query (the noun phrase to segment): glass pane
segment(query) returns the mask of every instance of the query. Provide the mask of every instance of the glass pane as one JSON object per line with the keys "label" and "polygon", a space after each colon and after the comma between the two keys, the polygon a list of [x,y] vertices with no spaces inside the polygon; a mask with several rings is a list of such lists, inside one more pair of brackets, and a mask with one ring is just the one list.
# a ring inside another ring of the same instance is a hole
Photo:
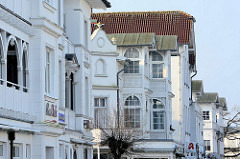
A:
{"label": "glass pane", "polygon": [[105,107],[105,99],[104,98],[100,98],[100,105],[101,107]]}
{"label": "glass pane", "polygon": [[135,122],[135,128],[140,128],[140,122]]}
{"label": "glass pane", "polygon": [[139,54],[138,50],[134,48],[131,48],[127,50],[124,56],[130,58],[139,58]]}
{"label": "glass pane", "polygon": [[94,98],[94,104],[95,102],[94,106],[96,107],[99,107],[99,98]]}
{"label": "glass pane", "polygon": [[153,103],[153,109],[164,109],[164,106],[162,102],[158,100],[154,99],[153,100],[154,105]]}
{"label": "glass pane", "polygon": [[153,113],[153,117],[160,117],[159,112],[155,111]]}
{"label": "glass pane", "polygon": [[155,78],[163,78],[163,64],[152,64],[152,77]]}
{"label": "glass pane", "polygon": [[163,59],[162,55],[161,55],[158,53],[152,53],[152,61],[163,61]]}
{"label": "glass pane", "polygon": [[156,123],[160,123],[159,118],[153,118],[153,123],[155,124]]}
{"label": "glass pane", "polygon": [[15,146],[13,148],[13,157],[19,157],[19,147]]}
{"label": "glass pane", "polygon": [[160,129],[160,125],[158,124],[153,124],[153,129]]}

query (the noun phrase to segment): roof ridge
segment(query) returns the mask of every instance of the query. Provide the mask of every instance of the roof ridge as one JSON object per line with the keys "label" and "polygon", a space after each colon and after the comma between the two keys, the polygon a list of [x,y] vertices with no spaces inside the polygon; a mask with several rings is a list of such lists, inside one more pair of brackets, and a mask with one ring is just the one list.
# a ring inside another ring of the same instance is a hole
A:
{"label": "roof ridge", "polygon": [[165,14],[179,13],[183,14],[189,17],[193,17],[193,16],[183,11],[179,10],[171,10],[167,11],[134,11],[120,12],[110,12],[96,13],[91,13],[94,14],[140,14],[147,13],[152,14],[156,13],[154,14],[159,13],[167,13]]}

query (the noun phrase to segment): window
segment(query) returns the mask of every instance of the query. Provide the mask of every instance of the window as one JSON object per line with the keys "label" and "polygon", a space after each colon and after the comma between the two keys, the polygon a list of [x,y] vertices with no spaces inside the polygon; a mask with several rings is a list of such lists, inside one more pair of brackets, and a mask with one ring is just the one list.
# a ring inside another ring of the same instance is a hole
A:
{"label": "window", "polygon": [[46,159],[53,159],[54,157],[54,147],[46,147]]}
{"label": "window", "polygon": [[84,150],[84,159],[88,159],[88,149],[86,147]]}
{"label": "window", "polygon": [[156,52],[152,52],[154,53],[151,53],[151,66],[152,78],[163,78],[163,65],[164,67],[163,59],[162,55]]}
{"label": "window", "polygon": [[94,124],[95,124],[94,127],[97,128],[105,128],[106,126],[106,103],[107,99],[102,97],[98,97],[100,98],[94,98],[94,121],[95,119]]}
{"label": "window", "polygon": [[211,150],[210,141],[211,140],[204,140],[204,148],[206,151],[210,151]]}
{"label": "window", "polygon": [[3,145],[4,144],[0,143],[0,157],[3,157]]}
{"label": "window", "polygon": [[152,129],[155,130],[163,130],[165,127],[165,115],[164,104],[160,101],[156,99],[153,99],[152,114]]}
{"label": "window", "polygon": [[77,159],[77,154],[76,150],[74,150],[73,157],[73,159]]}
{"label": "window", "polygon": [[124,122],[126,127],[131,128],[140,128],[140,103],[139,99],[135,96],[130,96],[126,99],[124,107]]}
{"label": "window", "polygon": [[13,157],[20,157],[20,146],[14,146],[13,149]]}
{"label": "window", "polygon": [[18,87],[17,88],[18,81],[18,68],[17,68],[18,66],[17,51],[18,50],[16,44],[15,40],[13,39],[11,39],[9,43],[7,54],[7,78],[8,84],[6,85],[10,87],[14,85],[17,89]]}
{"label": "window", "polygon": [[[127,69],[124,70],[124,73],[139,73],[139,61],[137,61],[130,61],[128,65]],[[138,58],[139,58],[139,54],[138,50],[134,48],[131,48],[127,50],[124,56],[131,59],[132,57],[132,60],[135,58],[135,59]]]}
{"label": "window", "polygon": [[31,149],[30,144],[26,144],[26,159],[30,159],[31,157]]}
{"label": "window", "polygon": [[75,89],[74,74],[72,73],[71,72],[69,76],[67,76],[65,83],[65,88],[66,86],[65,90],[66,100],[65,99],[66,103],[65,102],[66,106],[65,107],[70,109],[73,110],[75,109]]}
{"label": "window", "polygon": [[50,56],[51,52],[51,49],[47,48],[46,51],[46,59],[45,74],[45,91],[46,93],[50,93],[50,86],[51,80],[50,82],[51,78],[50,76],[51,72],[51,60]]}
{"label": "window", "polygon": [[210,119],[209,116],[209,111],[203,111],[203,119],[205,120],[209,120]]}

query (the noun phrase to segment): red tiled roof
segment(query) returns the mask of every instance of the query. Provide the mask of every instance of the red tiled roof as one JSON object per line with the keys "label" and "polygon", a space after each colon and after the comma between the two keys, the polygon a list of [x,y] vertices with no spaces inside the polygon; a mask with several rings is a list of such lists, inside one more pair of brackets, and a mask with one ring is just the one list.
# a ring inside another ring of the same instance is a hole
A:
{"label": "red tiled roof", "polygon": [[[157,35],[178,35],[178,43],[190,43],[191,30],[192,24],[195,19],[190,15],[184,12],[180,11],[160,11],[158,12],[123,12],[101,13],[92,13],[92,19],[97,19],[98,22],[105,24],[104,29],[107,34],[118,33],[140,33],[153,32]],[[95,28],[93,23],[92,24],[92,33]]]}

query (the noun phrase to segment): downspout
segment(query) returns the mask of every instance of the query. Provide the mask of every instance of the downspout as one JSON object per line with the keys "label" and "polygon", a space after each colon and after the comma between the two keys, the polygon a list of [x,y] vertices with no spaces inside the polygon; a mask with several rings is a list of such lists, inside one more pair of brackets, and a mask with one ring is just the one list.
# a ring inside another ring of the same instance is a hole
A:
{"label": "downspout", "polygon": [[124,65],[124,68],[117,72],[117,122],[118,126],[117,124],[118,127],[117,128],[121,127],[120,126],[120,109],[119,94],[119,74],[128,68],[128,65]]}
{"label": "downspout", "polygon": [[192,104],[192,78],[197,75],[197,70],[194,70],[194,73],[191,77],[191,100],[190,98]]}

